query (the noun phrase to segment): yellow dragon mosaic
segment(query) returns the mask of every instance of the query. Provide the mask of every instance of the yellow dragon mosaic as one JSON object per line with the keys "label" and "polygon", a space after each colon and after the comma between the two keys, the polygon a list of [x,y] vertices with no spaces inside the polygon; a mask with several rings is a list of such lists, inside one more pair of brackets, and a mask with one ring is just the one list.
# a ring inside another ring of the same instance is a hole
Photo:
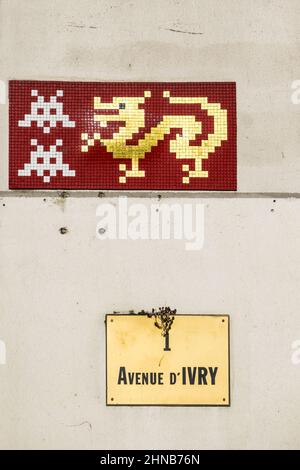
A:
{"label": "yellow dragon mosaic", "polygon": [[[161,121],[140,139],[136,145],[131,145],[126,142],[145,127],[145,112],[139,105],[145,103],[146,99],[151,97],[151,91],[145,91],[143,97],[114,97],[111,103],[103,103],[100,97],[94,97],[94,110],[105,110],[105,114],[94,114],[94,121],[100,123],[100,127],[105,128],[112,121],[122,121],[120,128],[114,133],[112,138],[102,138],[100,133],[95,132],[91,139],[86,132],[81,134],[82,143],[81,152],[88,152],[89,148],[95,145],[95,141],[99,141],[106,147],[107,151],[112,153],[114,159],[131,159],[131,168],[123,163],[119,164],[119,183],[126,183],[128,177],[145,177],[145,171],[140,168],[139,161],[144,159],[146,154],[169,134],[172,128],[181,129],[181,133],[177,133],[176,139],[170,140],[170,152],[174,153],[177,159],[185,159],[194,160],[194,168],[190,170],[190,164],[183,163],[182,167],[183,175],[182,180],[183,184],[189,184],[191,178],[208,178],[208,171],[202,170],[202,160],[208,158],[209,154],[214,152],[216,148],[221,146],[222,142],[227,140],[227,110],[221,108],[220,103],[210,103],[206,97],[172,97],[170,91],[164,91],[163,96],[168,99],[170,103],[179,104],[199,104],[214,120],[214,132],[207,135],[207,139],[203,140],[199,146],[190,145],[202,131],[201,123],[192,115],[165,115]],[[109,115],[109,110],[115,111]]]}

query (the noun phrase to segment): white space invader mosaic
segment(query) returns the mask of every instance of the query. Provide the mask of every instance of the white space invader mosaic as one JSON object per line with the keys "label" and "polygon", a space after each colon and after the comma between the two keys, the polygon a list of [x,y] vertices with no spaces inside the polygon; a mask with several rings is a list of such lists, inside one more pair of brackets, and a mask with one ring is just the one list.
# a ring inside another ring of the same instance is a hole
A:
{"label": "white space invader mosaic", "polygon": [[18,122],[19,127],[31,127],[32,122],[36,122],[38,128],[43,128],[43,133],[50,133],[50,128],[56,127],[57,122],[61,122],[63,127],[75,127],[75,121],[71,121],[68,115],[63,114],[63,102],[58,101],[58,98],[63,96],[63,90],[56,90],[56,96],[51,96],[49,101],[45,101],[44,96],[38,94],[38,90],[33,89],[31,92],[31,96],[37,98],[37,100],[31,102],[31,114],[24,114],[24,119]]}
{"label": "white space invader mosaic", "polygon": [[61,171],[63,176],[75,177],[75,171],[70,169],[68,164],[63,164],[63,155],[62,151],[58,150],[57,147],[61,147],[64,142],[60,139],[56,139],[56,145],[50,145],[49,150],[44,150],[44,145],[38,145],[37,139],[31,139],[31,146],[35,149],[30,152],[31,159],[30,163],[25,163],[24,168],[17,171],[19,176],[31,176],[31,172],[35,171],[38,176],[43,177],[43,181],[46,183],[50,182],[51,178],[56,176],[58,171]]}

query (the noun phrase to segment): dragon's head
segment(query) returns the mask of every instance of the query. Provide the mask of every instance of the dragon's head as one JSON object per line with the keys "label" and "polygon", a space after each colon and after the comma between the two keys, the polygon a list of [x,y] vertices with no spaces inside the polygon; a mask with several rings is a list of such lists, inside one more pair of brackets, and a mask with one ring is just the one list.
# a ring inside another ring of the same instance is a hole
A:
{"label": "dragon's head", "polygon": [[112,102],[108,103],[101,101],[101,97],[94,97],[94,110],[101,111],[99,114],[94,114],[94,121],[99,122],[101,127],[106,128],[111,122],[116,121],[124,124],[119,127],[127,128],[130,134],[138,131],[138,129],[144,127],[145,123],[144,116],[144,109],[140,108],[139,105],[145,103],[145,99],[152,96],[150,91],[145,91],[143,97],[113,97]]}

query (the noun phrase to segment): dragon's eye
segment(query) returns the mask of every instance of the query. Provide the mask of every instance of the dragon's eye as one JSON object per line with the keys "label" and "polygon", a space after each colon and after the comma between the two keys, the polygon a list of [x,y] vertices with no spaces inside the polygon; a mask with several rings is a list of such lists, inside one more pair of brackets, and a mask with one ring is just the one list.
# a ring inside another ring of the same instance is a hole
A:
{"label": "dragon's eye", "polygon": [[125,103],[119,103],[119,109],[125,109]]}

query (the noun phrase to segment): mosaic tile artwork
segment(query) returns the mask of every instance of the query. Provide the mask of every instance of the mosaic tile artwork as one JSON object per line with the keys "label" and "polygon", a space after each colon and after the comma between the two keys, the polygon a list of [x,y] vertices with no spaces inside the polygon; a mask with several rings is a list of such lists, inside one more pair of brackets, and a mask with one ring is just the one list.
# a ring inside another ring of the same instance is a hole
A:
{"label": "mosaic tile artwork", "polygon": [[236,190],[236,83],[226,82],[204,83],[86,82],[27,81],[9,81],[9,189],[69,189],[206,190]]}

